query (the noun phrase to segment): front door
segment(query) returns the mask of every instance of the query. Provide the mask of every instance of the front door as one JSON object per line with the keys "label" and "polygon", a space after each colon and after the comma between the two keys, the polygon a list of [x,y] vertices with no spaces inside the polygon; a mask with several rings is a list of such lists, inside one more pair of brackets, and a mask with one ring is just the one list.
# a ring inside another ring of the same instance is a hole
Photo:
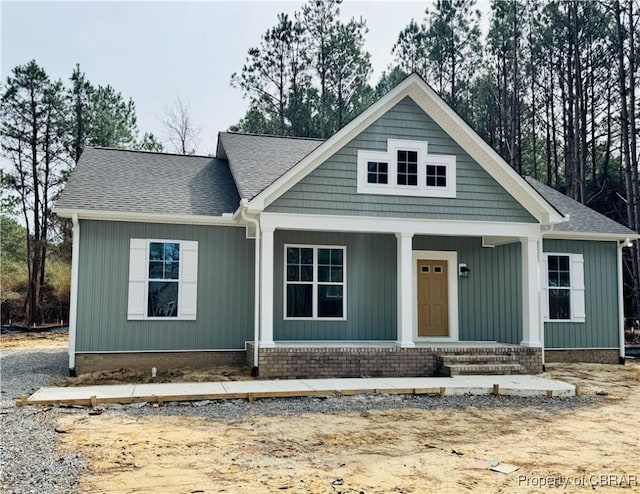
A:
{"label": "front door", "polygon": [[449,337],[448,299],[448,264],[446,260],[417,260],[417,301],[418,337]]}

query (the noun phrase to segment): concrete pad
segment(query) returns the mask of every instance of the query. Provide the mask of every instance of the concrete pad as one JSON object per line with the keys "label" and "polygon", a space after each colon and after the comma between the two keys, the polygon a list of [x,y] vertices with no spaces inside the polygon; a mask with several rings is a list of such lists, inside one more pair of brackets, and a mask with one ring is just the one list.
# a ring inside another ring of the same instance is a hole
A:
{"label": "concrete pad", "polygon": [[308,379],[302,380],[312,389],[319,392],[326,392],[330,393],[334,391],[342,392],[352,390],[373,391],[385,386],[378,378],[343,378],[341,379]]}
{"label": "concrete pad", "polygon": [[223,396],[226,392],[221,382],[199,382],[197,383],[161,383],[143,384],[135,385],[133,392],[133,397],[168,396],[177,396],[210,395],[219,395]]}
{"label": "concrete pad", "polygon": [[414,378],[411,377],[407,378],[379,378],[377,379],[383,386],[391,388],[436,388],[445,387],[454,384],[454,380],[449,377],[418,377]]}
{"label": "concrete pad", "polygon": [[53,402],[58,401],[90,400],[94,396],[99,400],[125,398],[130,399],[133,395],[134,385],[102,385],[100,386],[66,387],[44,387],[29,397],[28,402],[47,401]]}
{"label": "concrete pad", "polygon": [[470,376],[411,378],[355,378],[257,381],[236,381],[193,383],[163,383],[53,388],[49,387],[42,388],[28,398],[26,404],[89,404],[98,402],[127,403],[141,400],[176,401],[220,399],[311,396],[338,392],[344,394],[363,394],[374,391],[382,393],[402,393],[413,394],[436,393],[452,396],[469,395],[486,395],[494,392],[494,386],[498,387],[498,394],[527,397],[536,396],[559,397],[575,396],[575,386],[560,381],[529,375],[474,375]]}
{"label": "concrete pad", "polygon": [[245,394],[270,393],[287,392],[285,393],[305,392],[314,391],[306,384],[304,380],[274,380],[272,381],[230,381],[221,383],[225,391],[232,394]]}

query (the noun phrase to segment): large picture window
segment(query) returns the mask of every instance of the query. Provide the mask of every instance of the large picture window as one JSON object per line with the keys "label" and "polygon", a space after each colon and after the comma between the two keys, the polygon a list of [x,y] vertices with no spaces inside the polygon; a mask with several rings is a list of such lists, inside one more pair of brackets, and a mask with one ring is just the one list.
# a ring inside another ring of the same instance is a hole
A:
{"label": "large picture window", "polygon": [[345,298],[346,270],[345,247],[285,245],[285,319],[345,319]]}

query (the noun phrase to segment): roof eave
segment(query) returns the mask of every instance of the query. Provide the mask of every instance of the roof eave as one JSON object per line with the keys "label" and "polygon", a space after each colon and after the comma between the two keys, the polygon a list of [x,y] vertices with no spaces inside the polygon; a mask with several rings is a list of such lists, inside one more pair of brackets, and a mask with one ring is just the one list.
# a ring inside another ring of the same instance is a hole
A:
{"label": "roof eave", "polygon": [[542,234],[543,238],[548,239],[577,240],[609,241],[614,241],[635,240],[640,238],[640,234],[634,232],[624,233],[611,233],[591,232],[563,231],[551,230]]}
{"label": "roof eave", "polygon": [[176,224],[211,225],[219,225],[234,226],[238,224],[233,217],[233,213],[224,213],[218,216],[210,215],[195,215],[177,214],[149,213],[118,211],[94,210],[79,208],[54,208],[53,212],[59,216],[65,218],[70,218],[77,214],[78,219],[87,220],[113,221]]}

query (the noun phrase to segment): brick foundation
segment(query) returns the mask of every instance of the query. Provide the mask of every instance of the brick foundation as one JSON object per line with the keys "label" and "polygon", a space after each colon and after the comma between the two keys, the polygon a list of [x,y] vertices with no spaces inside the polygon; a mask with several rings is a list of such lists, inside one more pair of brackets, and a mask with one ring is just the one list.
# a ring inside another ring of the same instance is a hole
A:
{"label": "brick foundation", "polygon": [[545,363],[594,363],[615,364],[619,364],[619,349],[583,349],[561,350],[545,349]]}
{"label": "brick foundation", "polygon": [[222,366],[243,366],[245,362],[245,351],[196,351],[192,352],[143,352],[121,353],[76,353],[76,374],[107,370],[112,370],[124,368],[130,368],[138,370],[151,372],[151,368],[156,367],[160,372],[182,367],[203,368]]}
{"label": "brick foundation", "polygon": [[[420,377],[437,375],[439,371],[437,356],[444,353],[453,354],[472,353],[478,355],[504,354],[515,355],[525,374],[536,374],[542,371],[541,349],[513,346],[480,346],[476,347],[444,346],[405,348],[391,346],[299,347],[288,347],[265,348],[259,349],[259,377],[263,379],[284,378],[339,378],[368,376],[373,377]],[[253,343],[247,343],[247,365],[253,366]]]}

